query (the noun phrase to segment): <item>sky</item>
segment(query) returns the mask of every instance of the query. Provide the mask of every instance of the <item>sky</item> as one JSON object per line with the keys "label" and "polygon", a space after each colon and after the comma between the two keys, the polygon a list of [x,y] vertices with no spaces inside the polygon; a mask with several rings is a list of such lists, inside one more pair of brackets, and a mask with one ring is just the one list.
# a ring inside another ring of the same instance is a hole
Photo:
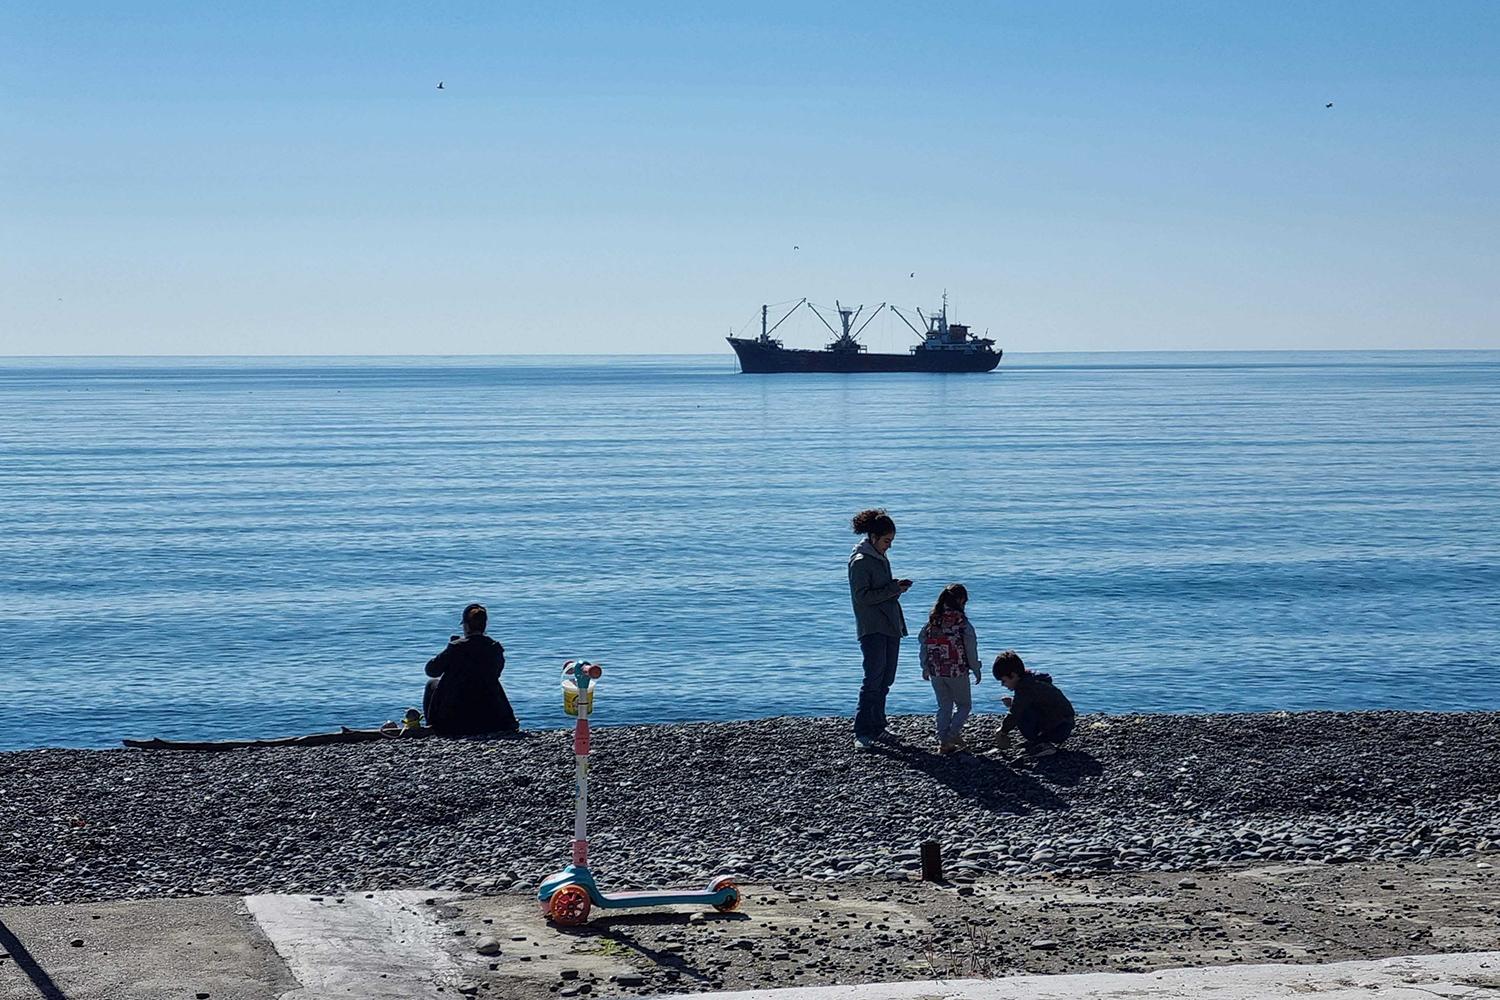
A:
{"label": "sky", "polygon": [[[721,353],[730,329],[756,328],[760,304],[801,299],[935,308],[946,289],[955,318],[989,332],[1007,352],[1098,350],[1500,348],[1500,4],[1486,0],[950,3],[617,3],[67,3],[0,4],[0,355]],[[885,310],[864,334],[873,349],[899,349],[914,338]],[[805,309],[781,331],[801,347],[829,339]]]}

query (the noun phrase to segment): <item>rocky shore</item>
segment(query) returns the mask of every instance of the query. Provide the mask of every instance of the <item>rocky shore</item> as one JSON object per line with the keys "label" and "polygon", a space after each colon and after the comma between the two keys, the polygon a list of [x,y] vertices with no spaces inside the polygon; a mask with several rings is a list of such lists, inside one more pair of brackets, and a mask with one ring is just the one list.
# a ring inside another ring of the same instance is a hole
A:
{"label": "rocky shore", "polygon": [[[911,873],[921,839],[940,840],[954,881],[1008,874],[1201,871],[1264,862],[1337,863],[1468,857],[1500,846],[1500,713],[1369,713],[1083,717],[1067,752],[1041,761],[992,751],[937,756],[925,716],[895,719],[895,741],[872,753],[852,749],[847,720],[782,718],[742,723],[597,728],[592,775],[592,854],[609,887],[704,881],[712,871],[733,870],[746,881],[868,879]],[[539,877],[565,863],[571,827],[571,734],[559,730],[493,740],[396,740],[372,744],[224,752],[38,750],[0,754],[0,906],[145,897],[422,887],[532,892]],[[967,731],[978,752],[999,719],[980,715]]]}

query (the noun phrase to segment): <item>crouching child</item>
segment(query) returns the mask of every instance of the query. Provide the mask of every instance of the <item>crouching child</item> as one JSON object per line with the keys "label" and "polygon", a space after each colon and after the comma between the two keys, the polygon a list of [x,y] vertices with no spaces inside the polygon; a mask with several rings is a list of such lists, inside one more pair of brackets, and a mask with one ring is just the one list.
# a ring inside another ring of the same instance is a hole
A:
{"label": "crouching child", "polygon": [[995,739],[1001,750],[1009,748],[1011,730],[1019,730],[1026,743],[1026,751],[1037,756],[1051,756],[1072,733],[1075,722],[1074,708],[1066,696],[1053,683],[1050,674],[1029,671],[1017,653],[1009,649],[995,658],[992,670],[994,677],[1014,694],[1001,700],[1010,708]]}

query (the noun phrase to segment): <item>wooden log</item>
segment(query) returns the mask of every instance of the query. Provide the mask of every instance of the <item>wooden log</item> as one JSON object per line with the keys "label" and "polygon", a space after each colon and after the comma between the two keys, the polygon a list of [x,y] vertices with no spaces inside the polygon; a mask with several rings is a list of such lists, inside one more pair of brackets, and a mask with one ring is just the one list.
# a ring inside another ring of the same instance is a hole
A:
{"label": "wooden log", "polygon": [[410,739],[427,737],[433,733],[430,727],[406,731],[381,729],[360,730],[343,727],[337,732],[321,733],[274,739],[207,741],[180,741],[155,738],[148,740],[123,739],[122,743],[128,748],[138,749],[210,752],[252,748],[311,746],[372,742],[387,739]]}

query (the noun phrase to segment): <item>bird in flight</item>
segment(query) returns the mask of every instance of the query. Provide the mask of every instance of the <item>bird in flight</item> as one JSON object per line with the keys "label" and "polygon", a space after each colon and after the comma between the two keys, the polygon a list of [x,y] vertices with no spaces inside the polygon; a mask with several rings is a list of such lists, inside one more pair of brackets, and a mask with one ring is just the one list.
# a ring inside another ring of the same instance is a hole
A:
{"label": "bird in flight", "polygon": [[914,278],[915,277],[915,273],[913,272],[911,272],[909,276],[910,278]]}
{"label": "bird in flight", "polygon": [[437,85],[437,89],[441,89],[439,90],[445,89],[444,84],[441,80]]}
{"label": "bird in flight", "polygon": [[796,251],[800,250],[800,246],[796,245],[794,245],[793,250]]}
{"label": "bird in flight", "polygon": [[1334,107],[1334,103],[1333,102],[1329,102],[1325,104],[1325,108],[1329,108],[1330,109]]}

